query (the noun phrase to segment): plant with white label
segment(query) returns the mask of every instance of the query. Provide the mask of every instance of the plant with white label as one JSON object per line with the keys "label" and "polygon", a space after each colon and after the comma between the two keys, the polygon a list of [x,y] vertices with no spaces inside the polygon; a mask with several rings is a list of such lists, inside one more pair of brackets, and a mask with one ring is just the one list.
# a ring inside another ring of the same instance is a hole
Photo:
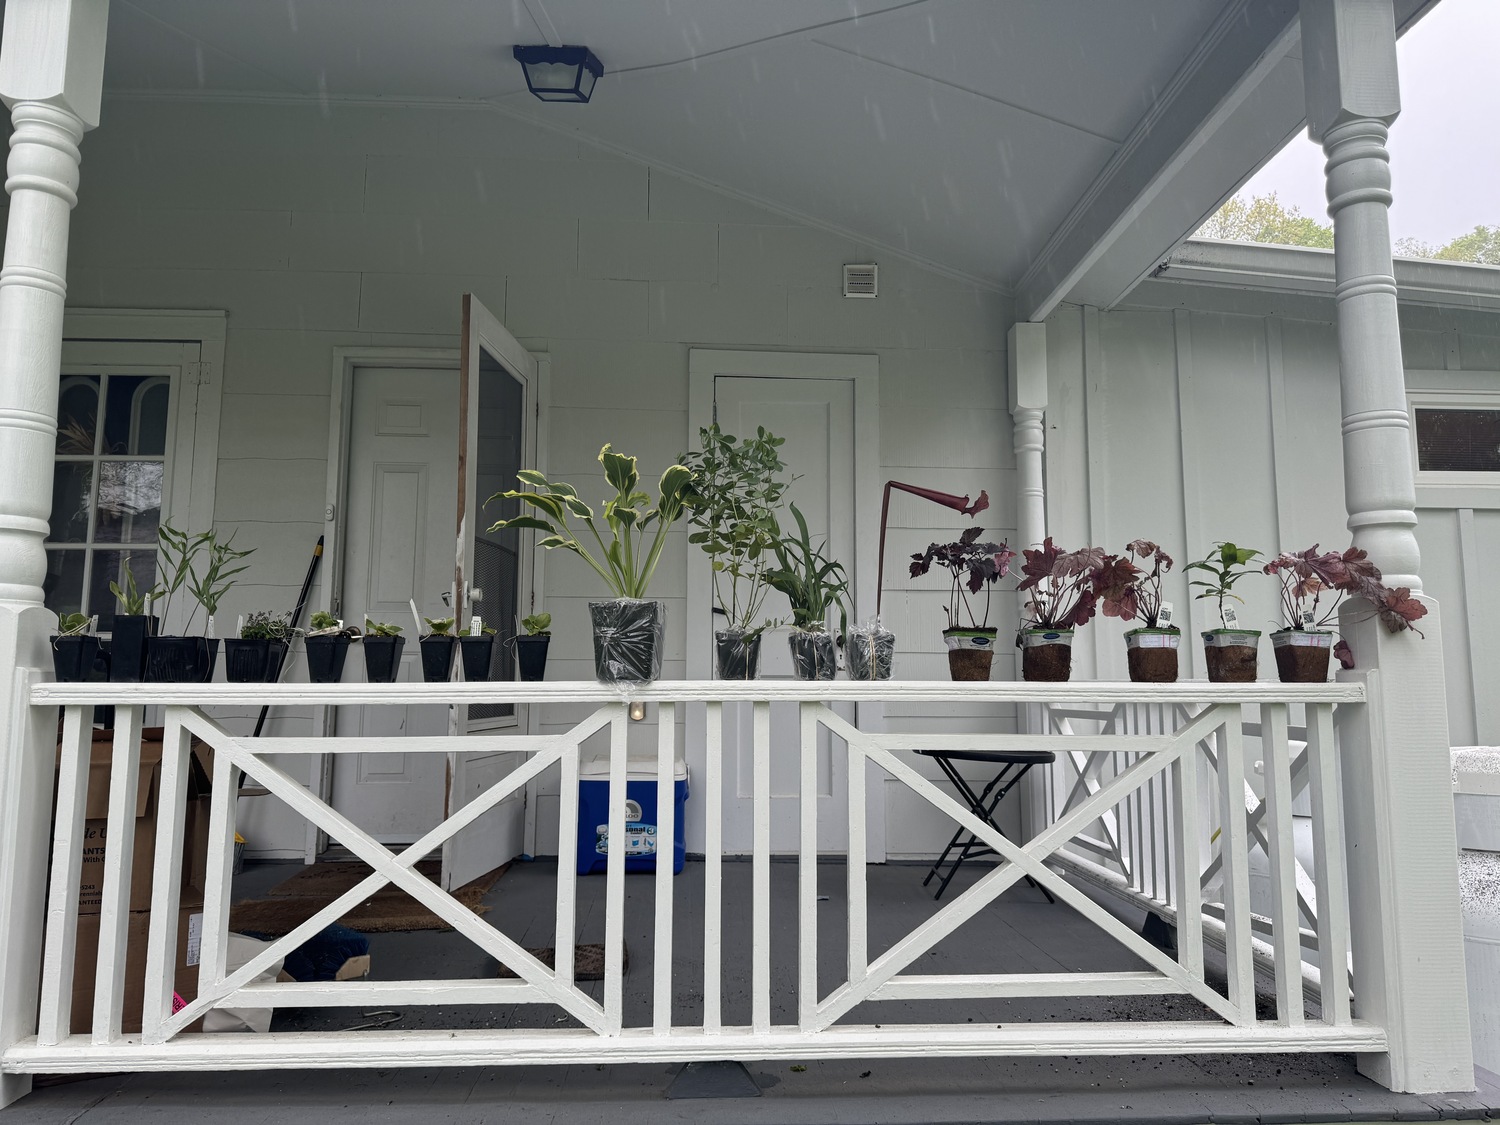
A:
{"label": "plant with white label", "polygon": [[[1197,600],[1212,599],[1216,601],[1221,621],[1227,629],[1234,625],[1232,608],[1225,606],[1226,598],[1244,603],[1244,599],[1233,592],[1234,586],[1244,577],[1255,572],[1255,568],[1249,564],[1262,553],[1257,550],[1240,547],[1231,542],[1217,542],[1204,559],[1187,564],[1185,570],[1201,570],[1210,576],[1210,580],[1192,580],[1189,584],[1202,590],[1196,596]],[[1230,613],[1226,618],[1226,608]]]}
{"label": "plant with white label", "polygon": [[1142,538],[1127,544],[1125,556],[1108,556],[1094,578],[1094,590],[1100,599],[1104,614],[1127,622],[1139,620],[1141,629],[1162,630],[1174,628],[1170,618],[1170,604],[1164,601],[1163,584],[1165,573],[1173,568],[1173,559],[1156,543]]}

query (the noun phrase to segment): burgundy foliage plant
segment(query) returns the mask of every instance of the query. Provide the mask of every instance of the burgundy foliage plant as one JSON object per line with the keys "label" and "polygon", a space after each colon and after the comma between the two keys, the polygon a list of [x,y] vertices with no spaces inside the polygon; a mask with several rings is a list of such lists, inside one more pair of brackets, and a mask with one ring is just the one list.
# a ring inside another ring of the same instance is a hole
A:
{"label": "burgundy foliage plant", "polygon": [[[984,528],[972,527],[965,531],[958,541],[945,544],[932,543],[925,551],[913,554],[910,569],[910,577],[919,577],[928,573],[934,565],[949,572],[951,579],[949,602],[945,609],[949,629],[968,628],[978,629],[987,628],[991,597],[995,583],[1009,572],[1009,564],[1015,553],[1004,543],[978,542]],[[982,617],[976,615],[969,595],[978,595],[982,590],[984,594]],[[968,627],[960,624],[960,608],[969,621]]]}
{"label": "burgundy foliage plant", "polygon": [[1142,629],[1158,629],[1163,601],[1163,576],[1173,565],[1173,559],[1155,543],[1141,538],[1128,544],[1126,550],[1128,557],[1111,555],[1105,558],[1094,578],[1094,591],[1100,600],[1104,614],[1127,622],[1140,619]]}
{"label": "burgundy foliage plant", "polygon": [[1028,593],[1028,611],[1031,621],[1030,628],[1050,630],[1074,629],[1087,623],[1095,614],[1099,600],[1095,588],[1096,577],[1104,570],[1106,555],[1102,548],[1088,547],[1064,553],[1049,536],[1040,549],[1024,550],[1023,578],[1017,589]]}
{"label": "burgundy foliage plant", "polygon": [[[1380,571],[1369,559],[1365,551],[1352,546],[1341,554],[1335,551],[1320,554],[1316,545],[1300,552],[1282,553],[1265,565],[1263,570],[1281,581],[1281,606],[1289,628],[1295,630],[1317,630],[1331,623],[1343,598],[1347,596],[1361,597],[1369,601],[1382,622],[1392,633],[1410,629],[1423,636],[1413,623],[1427,614],[1426,606],[1412,596],[1409,587],[1388,588],[1384,585]],[[1345,667],[1353,667],[1352,655],[1341,640],[1334,650]]]}

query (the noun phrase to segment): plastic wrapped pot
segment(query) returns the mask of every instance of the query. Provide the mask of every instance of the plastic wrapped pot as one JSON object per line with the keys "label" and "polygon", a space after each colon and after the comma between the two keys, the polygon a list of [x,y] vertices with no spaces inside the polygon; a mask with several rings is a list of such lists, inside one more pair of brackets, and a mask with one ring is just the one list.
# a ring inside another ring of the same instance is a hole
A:
{"label": "plastic wrapped pot", "polygon": [[406,639],[402,636],[366,635],[361,642],[364,651],[367,683],[394,683],[399,672],[401,654]]}
{"label": "plastic wrapped pot", "polygon": [[1327,681],[1334,636],[1332,632],[1316,630],[1282,630],[1270,634],[1280,681],[1288,683],[1321,683]]}
{"label": "plastic wrapped pot", "polygon": [[946,629],[943,634],[948,651],[950,678],[955,681],[988,681],[990,677],[997,635],[997,630],[993,628],[968,628],[964,629]]}
{"label": "plastic wrapped pot", "polygon": [[273,655],[274,646],[280,645],[284,652],[284,644],[265,638],[254,639],[230,638],[224,640],[225,667],[226,681],[238,683],[266,682],[274,680],[278,675],[281,661],[278,654]]}
{"label": "plastic wrapped pot", "polygon": [[99,637],[91,635],[79,635],[65,636],[59,635],[52,638],[53,661],[56,678],[59,682],[82,682],[89,679],[102,653]]}
{"label": "plastic wrapped pot", "polygon": [[465,682],[487,682],[490,678],[494,649],[494,638],[491,634],[459,637],[460,652]]}
{"label": "plastic wrapped pot", "polygon": [[341,680],[344,666],[351,639],[348,635],[340,633],[306,637],[306,649],[310,683],[335,683]]}
{"label": "plastic wrapped pot", "polygon": [[757,633],[747,639],[747,634],[736,629],[715,632],[715,646],[717,677],[722,680],[753,680],[757,677],[762,634]]}
{"label": "plastic wrapped pot", "polygon": [[794,677],[803,681],[834,680],[837,667],[837,654],[834,636],[825,632],[809,632],[795,628],[788,637]]}
{"label": "plastic wrapped pot", "polygon": [[419,642],[424,682],[447,682],[451,679],[454,651],[458,638],[451,635],[439,635],[435,634],[420,638]]}
{"label": "plastic wrapped pot", "polygon": [[1178,654],[1181,636],[1180,629],[1137,629],[1125,633],[1130,680],[1134,682],[1169,683],[1177,681],[1179,664]]}
{"label": "plastic wrapped pot", "polygon": [[1023,679],[1032,682],[1066,682],[1070,679],[1073,630],[1057,630],[1030,629],[1022,631],[1021,638]]}
{"label": "plastic wrapped pot", "polygon": [[879,625],[875,625],[850,629],[847,639],[847,665],[850,680],[889,680],[892,675],[895,635]]}
{"label": "plastic wrapped pot", "polygon": [[660,676],[664,648],[665,606],[662,602],[630,599],[620,599],[603,602],[590,602],[596,675],[601,683],[641,683],[653,681]]}
{"label": "plastic wrapped pot", "polygon": [[147,642],[146,682],[158,683],[211,682],[217,659],[219,641],[215,638],[172,636],[151,636]]}
{"label": "plastic wrapped pot", "polygon": [[1257,665],[1258,645],[1261,634],[1259,630],[1219,629],[1202,633],[1208,679],[1212,682],[1254,682],[1257,678]]}
{"label": "plastic wrapped pot", "polygon": [[116,614],[111,625],[110,662],[110,681],[115,682],[141,682],[145,675],[147,646],[147,639],[157,633],[158,619],[154,616]]}
{"label": "plastic wrapped pot", "polygon": [[518,675],[521,682],[540,682],[544,681],[550,638],[550,633],[539,635],[524,635],[515,637]]}

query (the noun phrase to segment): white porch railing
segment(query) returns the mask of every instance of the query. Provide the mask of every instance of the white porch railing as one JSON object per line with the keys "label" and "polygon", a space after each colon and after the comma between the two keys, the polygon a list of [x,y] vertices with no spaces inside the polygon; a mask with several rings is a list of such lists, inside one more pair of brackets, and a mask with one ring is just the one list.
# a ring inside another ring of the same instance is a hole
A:
{"label": "white porch railing", "polygon": [[[609,731],[610,840],[625,839],[628,707],[621,694],[594,683],[435,685],[37,685],[31,697],[38,723],[64,715],[37,1033],[3,1051],[5,1071],[165,1070],[951,1055],[1385,1050],[1384,1028],[1352,1018],[1347,981],[1347,933],[1332,709],[1363,703],[1364,685],[1229,685],[667,682],[634,690],[630,697],[660,705],[656,759],[661,841],[671,840],[677,707],[693,703],[706,712],[707,767],[688,810],[706,818],[704,972],[689,981],[674,959],[674,880],[667,862],[655,874],[654,973],[649,1020],[628,1023],[623,1000],[625,849],[610,849],[605,886],[605,968],[601,1001],[578,987],[567,955],[552,969],[414,871],[419,860],[544,770],[560,771],[559,855],[570,856],[577,836],[579,755],[586,738]],[[393,853],[267,759],[269,755],[392,751],[430,753],[479,748],[472,739],[249,738],[231,734],[203,712],[209,706],[453,703],[591,704],[597,709],[566,733],[493,738],[527,762],[409,847]],[[238,768],[367,864],[373,873],[237,971],[225,968]],[[518,979],[252,984],[262,970],[387,883],[403,889],[516,974]],[[864,814],[867,781],[889,776],[991,846],[1002,860],[887,950],[871,950]],[[1137,955],[1144,968],[1128,972],[934,975],[911,971],[922,956],[1026,875]],[[212,1007],[451,1005],[550,1004],[581,1026],[552,1029],[314,1032],[221,1036],[184,1030]],[[1276,1015],[1259,1018],[1253,978],[1248,839],[1259,832],[1270,847],[1276,917],[1298,917],[1291,810],[1293,772],[1310,780],[1317,847],[1317,934],[1325,978],[1339,982],[1315,1019],[1304,1014],[1298,926],[1275,933]],[[1072,772],[1052,776],[1052,820],[1025,845],[1004,838],[914,767],[910,749],[1053,749]],[[753,939],[749,1025],[725,1023],[720,956],[723,910],[724,709],[735,703],[752,707],[754,838],[749,923]],[[94,1012],[87,1033],[69,1027],[92,707],[117,706]],[[185,780],[192,734],[213,746],[215,771],[197,999],[172,1013]],[[771,944],[771,758],[773,750],[798,755],[800,804],[795,1019],[773,1019]],[[847,924],[842,983],[819,991],[817,877],[820,728],[848,759]],[[1059,721],[1047,734],[943,735],[860,730],[828,706],[837,701],[1046,703]],[[983,998],[1181,994],[1197,999],[1212,1015],[1202,1020],[995,1024],[965,1019],[964,1002]],[[1176,958],[1155,948],[1062,874],[1081,847],[1171,902],[1179,931]],[[136,862],[155,863],[142,1033],[121,1032],[129,876]],[[131,856],[141,714],[147,705],[163,707],[165,732],[156,856]],[[1218,857],[1227,981],[1205,966],[1203,892],[1212,822],[1223,827]],[[1246,817],[1242,710],[1261,706],[1268,795],[1264,810]],[[920,1025],[847,1022],[862,1003],[938,999],[952,1006],[952,1021]],[[555,946],[572,948],[577,880],[566,860],[558,864]],[[1100,710],[1155,709],[1172,720],[1070,734],[1071,713],[1099,720]],[[1294,766],[1286,716],[1294,703],[1308,709],[1306,767]],[[772,748],[772,707],[799,709],[799,745]],[[702,1023],[674,1022],[673,995],[702,984]],[[1202,770],[1203,745],[1214,749],[1216,770]]]}

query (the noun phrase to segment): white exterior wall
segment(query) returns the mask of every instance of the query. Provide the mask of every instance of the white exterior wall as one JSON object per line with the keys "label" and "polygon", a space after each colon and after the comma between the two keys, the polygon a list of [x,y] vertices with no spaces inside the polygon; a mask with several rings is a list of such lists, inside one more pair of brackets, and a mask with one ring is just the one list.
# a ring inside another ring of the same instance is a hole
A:
{"label": "white exterior wall", "polygon": [[[960,492],[988,488],[993,504],[982,523],[995,538],[1014,537],[1014,474],[1005,375],[1009,300],[689,182],[484,109],[112,99],[85,155],[87,187],[75,216],[69,270],[71,307],[225,309],[228,325],[215,520],[257,549],[248,578],[221,606],[221,621],[252,609],[291,607],[323,521],[332,348],[351,345],[457,347],[460,293],[472,290],[529,349],[552,357],[547,471],[589,492],[603,489],[595,457],[604,441],[639,457],[650,480],[687,445],[688,350],[692,346],[872,352],[880,358],[882,476]],[[933,578],[908,597],[904,556],[964,526],[942,508],[905,497],[893,500],[884,606],[905,675],[943,678],[941,583]],[[545,560],[546,607],[555,617],[551,678],[592,677],[586,600],[601,590],[580,561],[556,552]],[[670,606],[665,679],[684,676],[687,536],[676,533],[652,590]],[[301,855],[302,823],[261,798],[243,808],[253,851]],[[950,829],[904,804],[889,815],[893,851],[940,848]],[[882,265],[878,300],[843,299],[841,265],[873,259]],[[310,733],[309,715],[273,719],[269,733]],[[552,803],[543,797],[539,838],[553,833]],[[1002,630],[1015,624],[1011,598],[998,599]],[[1008,649],[996,661],[997,680],[1015,675]],[[543,717],[545,730],[576,718],[557,708]],[[934,722],[946,729],[986,720],[971,715]],[[892,800],[912,801],[899,785]]]}
{"label": "white exterior wall", "polygon": [[[1182,564],[1205,555],[1214,541],[1226,539],[1270,553],[1320,545],[1342,550],[1349,542],[1343,505],[1337,342],[1330,299],[1147,281],[1132,295],[1131,307],[1108,311],[1067,306],[1048,320],[1049,408],[1047,423],[1048,522],[1056,541],[1070,549],[1088,541],[1118,552],[1134,537],[1155,538],[1178,560],[1169,595],[1179,610],[1190,601]],[[1500,742],[1500,704],[1481,685],[1500,668],[1500,652],[1492,638],[1500,626],[1500,595],[1478,578],[1480,567],[1500,549],[1500,487],[1451,493],[1418,486],[1424,588],[1442,604],[1451,741],[1456,745]],[[1402,305],[1402,340],[1409,388],[1500,391],[1500,315]],[[1122,622],[1099,617],[1082,632],[1074,665],[1082,674],[1117,680],[1126,676]],[[1278,626],[1275,580],[1256,575],[1240,584],[1248,605],[1237,607],[1242,622],[1267,632]],[[1184,675],[1204,676],[1197,630],[1214,627],[1212,602],[1192,602],[1192,643],[1183,642]],[[1261,679],[1276,678],[1269,640],[1262,638]]]}

